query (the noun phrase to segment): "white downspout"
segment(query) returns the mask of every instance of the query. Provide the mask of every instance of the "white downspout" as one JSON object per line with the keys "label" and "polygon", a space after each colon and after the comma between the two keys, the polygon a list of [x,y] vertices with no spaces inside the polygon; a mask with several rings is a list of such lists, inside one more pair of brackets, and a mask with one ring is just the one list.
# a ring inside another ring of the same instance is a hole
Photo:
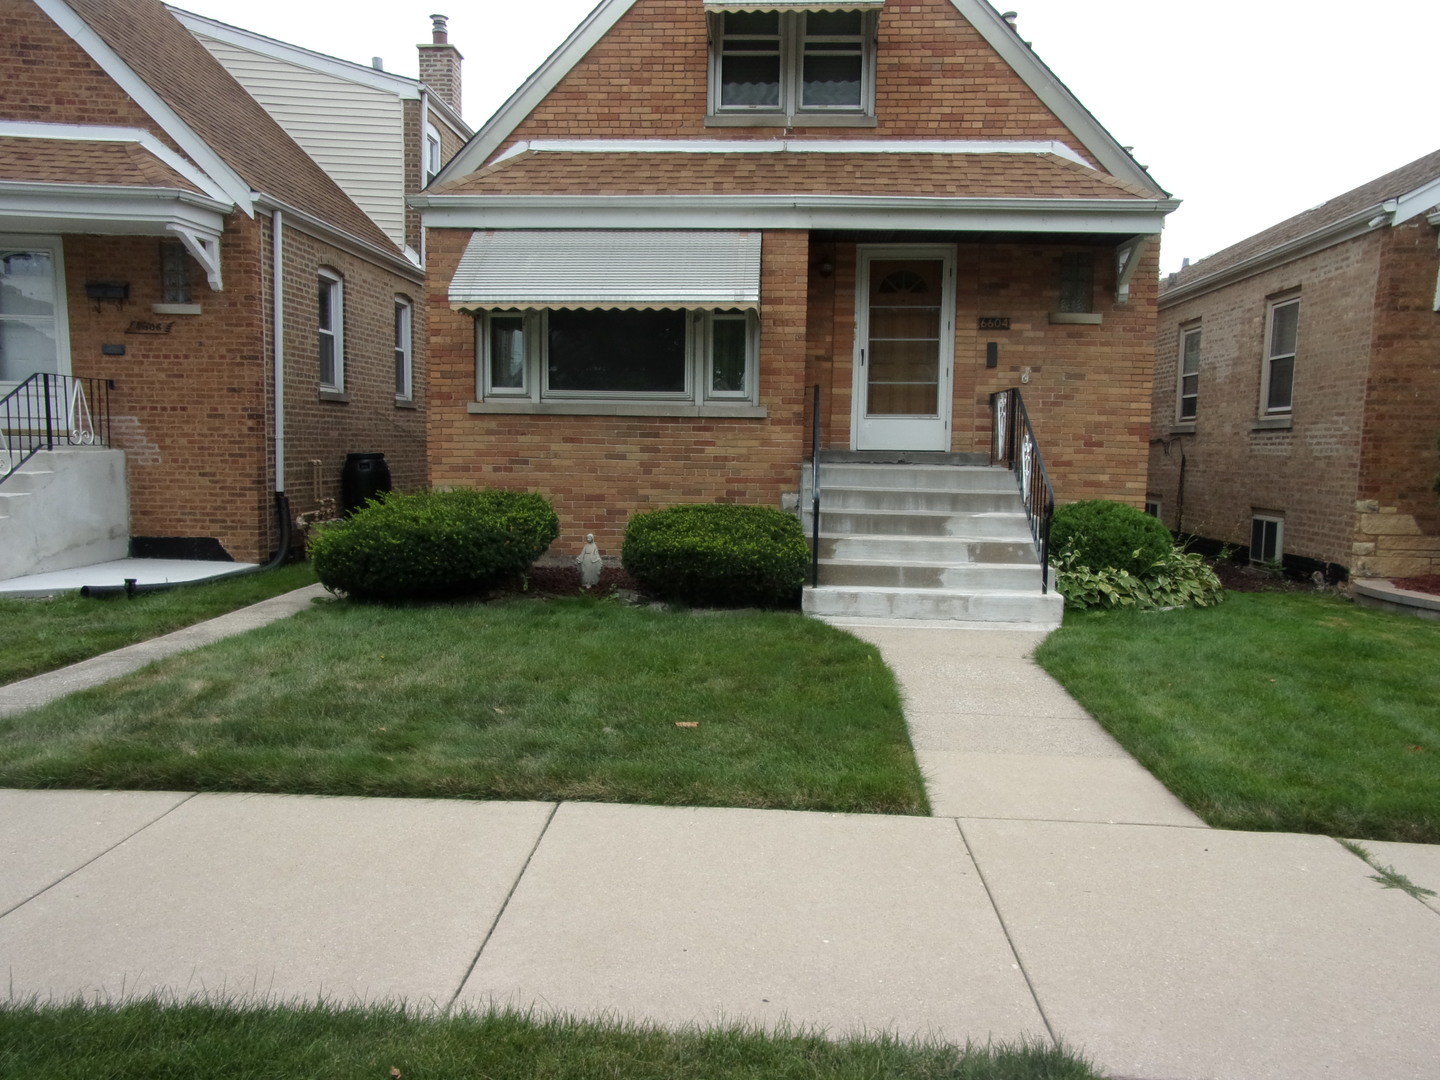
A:
{"label": "white downspout", "polygon": [[283,494],[285,490],[284,329],[283,213],[277,208],[272,211],[272,259],[274,370],[274,436],[275,457],[274,466],[276,495]]}
{"label": "white downspout", "polygon": [[[423,191],[428,185],[428,132],[430,125],[429,91],[422,85],[421,97],[420,152],[420,164],[417,191]],[[419,250],[420,264],[423,268],[426,264],[426,231],[422,222],[419,232]]]}

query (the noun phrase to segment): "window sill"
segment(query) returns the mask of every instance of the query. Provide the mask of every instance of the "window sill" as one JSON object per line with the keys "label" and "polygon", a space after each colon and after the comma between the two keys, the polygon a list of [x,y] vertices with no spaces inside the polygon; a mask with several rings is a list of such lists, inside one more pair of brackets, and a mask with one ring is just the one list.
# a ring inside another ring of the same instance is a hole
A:
{"label": "window sill", "polygon": [[624,416],[702,418],[761,419],[768,418],[768,407],[748,404],[740,405],[700,405],[678,402],[659,402],[651,403],[584,401],[509,401],[493,400],[469,403],[466,410],[470,414],[596,416]]}
{"label": "window sill", "polygon": [[397,397],[394,401],[394,407],[402,409],[418,409],[418,403],[412,398],[401,398]]}
{"label": "window sill", "polygon": [[1252,424],[1252,431],[1273,430],[1291,430],[1294,422],[1289,414],[1284,416],[1264,417],[1255,419]]}
{"label": "window sill", "polygon": [[874,115],[847,114],[799,114],[792,116],[784,114],[749,114],[713,113],[706,116],[704,123],[705,127],[773,127],[794,129],[807,128],[872,128],[879,125]]}
{"label": "window sill", "polygon": [[202,315],[202,308],[200,304],[188,303],[159,303],[151,305],[153,314],[170,315]]}
{"label": "window sill", "polygon": [[1050,324],[1059,325],[1101,325],[1103,321],[1103,315],[1099,313],[1059,312],[1050,312],[1048,318]]}
{"label": "window sill", "polygon": [[348,403],[350,400],[348,393],[339,390],[319,389],[318,394],[319,400],[323,402],[329,402]]}
{"label": "window sill", "polygon": [[1196,423],[1192,421],[1174,423],[1169,430],[1169,434],[1174,435],[1193,434],[1196,430]]}

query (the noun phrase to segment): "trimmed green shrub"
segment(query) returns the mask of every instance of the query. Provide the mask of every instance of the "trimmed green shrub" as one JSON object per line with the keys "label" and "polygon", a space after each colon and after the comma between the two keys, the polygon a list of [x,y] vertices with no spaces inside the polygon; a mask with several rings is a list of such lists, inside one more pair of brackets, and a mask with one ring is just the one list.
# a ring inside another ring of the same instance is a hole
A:
{"label": "trimmed green shrub", "polygon": [[1105,500],[1088,500],[1062,505],[1054,511],[1050,535],[1050,549],[1058,557],[1067,553],[1073,554],[1073,564],[1095,571],[1120,570],[1141,578],[1174,548],[1173,538],[1161,521],[1129,505]]}
{"label": "trimmed green shrub", "polygon": [[310,540],[309,554],[323,586],[366,602],[439,599],[480,592],[528,569],[558,535],[560,525],[552,504],[539,494],[493,489],[462,489],[406,495],[386,494],[355,512],[348,520],[324,526]]}
{"label": "trimmed green shrub", "polygon": [[628,523],[622,551],[622,565],[643,590],[658,597],[694,605],[782,607],[796,604],[811,557],[798,519],[779,510],[756,506],[691,504],[635,514]]}

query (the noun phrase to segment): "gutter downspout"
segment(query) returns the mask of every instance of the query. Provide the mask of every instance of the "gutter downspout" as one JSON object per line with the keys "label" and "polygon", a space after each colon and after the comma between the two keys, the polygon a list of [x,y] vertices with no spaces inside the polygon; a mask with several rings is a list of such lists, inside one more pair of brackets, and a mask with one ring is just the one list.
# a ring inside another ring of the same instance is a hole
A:
{"label": "gutter downspout", "polygon": [[[428,132],[430,125],[429,90],[422,85],[420,104],[421,109],[419,169],[417,192],[425,190],[428,185],[428,161]],[[426,264],[426,230],[422,220],[419,230],[419,248],[420,264],[423,268]],[[407,212],[413,212],[415,208],[409,207],[407,199]],[[442,168],[444,163],[442,149]]]}

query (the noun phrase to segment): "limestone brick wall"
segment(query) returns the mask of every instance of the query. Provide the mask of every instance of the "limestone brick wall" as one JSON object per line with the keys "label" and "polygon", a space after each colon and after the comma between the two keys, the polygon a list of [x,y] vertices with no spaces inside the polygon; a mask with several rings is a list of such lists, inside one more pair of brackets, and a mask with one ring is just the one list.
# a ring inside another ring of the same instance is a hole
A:
{"label": "limestone brick wall", "polygon": [[450,309],[446,289],[470,235],[468,230],[430,230],[428,234],[430,346],[429,435],[432,485],[498,487],[541,492],[556,504],[562,531],[551,552],[577,555],[587,532],[594,532],[603,554],[618,554],[626,523],[633,512],[687,502],[720,502],[780,506],[782,494],[798,490],[800,466],[806,447],[806,268],[810,248],[805,232],[765,232],[762,247],[762,316],[759,352],[760,402],[768,412],[766,419],[748,418],[469,414],[466,406],[476,398],[474,319]]}
{"label": "limestone brick wall", "polygon": [[[1162,502],[1164,521],[1173,529],[1244,547],[1249,545],[1251,518],[1258,513],[1283,518],[1285,554],[1351,567],[1371,350],[1376,333],[1375,300],[1381,265],[1382,234],[1368,234],[1203,295],[1160,306],[1156,342],[1149,491]],[[1290,426],[1277,428],[1262,426],[1260,400],[1268,299],[1293,293],[1301,298]],[[1196,327],[1202,332],[1197,414],[1193,424],[1178,423],[1176,389],[1181,330]]]}

